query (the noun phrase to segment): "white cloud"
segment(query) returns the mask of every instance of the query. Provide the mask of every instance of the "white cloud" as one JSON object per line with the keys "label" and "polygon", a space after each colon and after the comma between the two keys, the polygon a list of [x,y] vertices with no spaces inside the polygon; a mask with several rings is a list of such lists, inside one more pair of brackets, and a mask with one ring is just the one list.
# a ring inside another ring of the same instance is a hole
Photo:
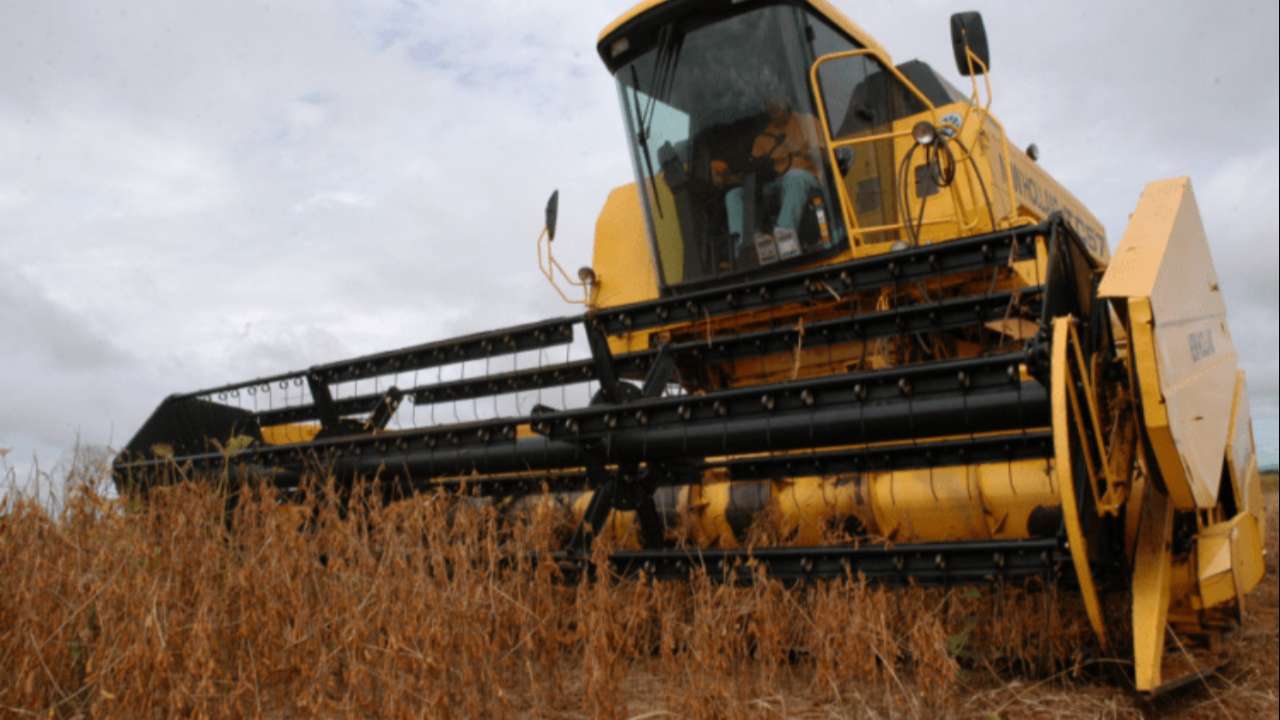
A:
{"label": "white cloud", "polygon": [[[614,87],[594,50],[596,33],[631,2],[438,3],[401,1],[177,4],[140,0],[113,5],[56,1],[0,4],[0,158],[0,261],[17,293],[2,296],[12,317],[51,319],[22,326],[44,353],[0,351],[0,395],[34,398],[0,411],[0,444],[23,456],[70,446],[79,431],[89,442],[121,441],[170,392],[568,311],[534,270],[533,245],[547,192],[563,191],[557,252],[569,268],[589,262],[595,215],[608,192],[631,175]],[[1019,142],[1038,141],[1047,167],[1099,214],[1115,241],[1146,180],[1189,173],[1195,182],[1259,412],[1275,413],[1277,137],[1275,6],[1077,4],[984,7],[993,48],[996,110]],[[946,19],[954,3],[839,3],[901,60],[918,55],[953,77]],[[91,363],[87,373],[62,366]]]}
{"label": "white cloud", "polygon": [[292,210],[297,214],[334,209],[352,209],[365,210],[373,208],[376,204],[374,200],[357,192],[347,191],[323,191],[314,194],[293,206]]}

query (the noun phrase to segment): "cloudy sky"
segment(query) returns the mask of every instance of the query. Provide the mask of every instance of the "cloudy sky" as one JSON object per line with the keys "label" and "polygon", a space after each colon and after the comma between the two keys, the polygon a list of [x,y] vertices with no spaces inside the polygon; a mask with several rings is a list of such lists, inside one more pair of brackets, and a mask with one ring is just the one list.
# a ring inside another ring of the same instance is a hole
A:
{"label": "cloudy sky", "polygon": [[[164,394],[567,311],[536,272],[533,246],[547,192],[561,188],[559,253],[570,268],[589,262],[594,221],[608,191],[631,175],[615,90],[592,47],[599,30],[630,2],[434,2],[413,0],[225,2],[11,0],[0,4],[0,447],[12,450],[0,470],[54,465],[75,442],[122,445]],[[1251,388],[1259,444],[1274,462],[1277,426],[1277,264],[1280,145],[1275,2],[1009,3],[861,0],[836,2],[902,61],[919,56],[959,83],[950,58],[947,18],[955,10],[982,9],[991,40],[997,111],[1018,144],[1038,143],[1044,165],[1096,212],[1116,243],[1145,181],[1179,175],[1192,176]]]}

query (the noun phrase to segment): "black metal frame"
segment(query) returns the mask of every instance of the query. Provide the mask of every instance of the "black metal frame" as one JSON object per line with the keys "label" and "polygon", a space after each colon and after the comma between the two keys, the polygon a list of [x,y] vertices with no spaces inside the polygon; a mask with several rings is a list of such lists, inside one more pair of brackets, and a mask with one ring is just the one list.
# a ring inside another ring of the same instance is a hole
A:
{"label": "black metal frame", "polygon": [[[117,484],[145,485],[176,465],[216,473],[244,470],[289,488],[317,470],[343,481],[378,477],[398,494],[441,489],[495,496],[591,489],[596,493],[563,561],[569,569],[585,561],[590,540],[612,509],[637,511],[646,551],[616,554],[612,561],[621,572],[643,568],[658,576],[676,573],[694,558],[712,574],[735,574],[743,562],[762,562],[771,574],[796,578],[853,572],[878,577],[969,579],[992,574],[996,556],[1000,577],[1059,572],[1061,539],[993,546],[969,543],[928,546],[703,551],[663,548],[663,527],[653,500],[655,489],[696,482],[707,468],[722,467],[738,480],[1052,456],[1048,393],[1042,381],[1024,381],[1023,368],[1044,369],[1049,319],[1086,303],[1074,278],[1089,256],[1059,215],[1042,224],[748,281],[733,285],[435,342],[169,397],[115,462]],[[661,398],[683,363],[701,364],[788,352],[802,343],[808,347],[978,325],[1006,318],[1013,309],[1042,329],[1021,351]],[[990,292],[807,323],[684,342],[613,356],[608,337],[786,306],[831,307],[851,292],[902,286],[957,273],[996,272],[1016,259],[1034,257],[1036,240],[1049,243],[1049,270],[1043,284],[1014,293]],[[588,381],[601,384],[593,404],[578,409],[537,407],[528,415],[392,431],[382,430],[401,398],[425,404]],[[337,400],[329,397],[328,385],[572,342],[576,325],[582,325],[593,356],[589,359]],[[239,433],[261,440],[260,426],[319,419],[323,428],[312,442],[278,446],[257,443],[230,457],[207,443]],[[255,391],[275,383],[310,386],[313,404],[249,412],[213,403],[221,395]],[[150,457],[156,443],[170,444],[172,457]],[[920,442],[921,437],[952,436],[967,432],[964,439]],[[538,437],[521,437],[520,426],[532,427]],[[622,378],[644,379],[641,387]]]}
{"label": "black metal frame", "polygon": [[[732,453],[751,453],[766,448],[779,452],[845,444],[883,442],[954,433],[959,418],[971,434],[1041,427],[1048,423],[1048,396],[1042,384],[1021,381],[1020,367],[1028,358],[1024,352],[989,357],[932,363],[671,398],[642,398],[623,404],[603,404],[582,408],[408,430],[320,438],[309,443],[279,446],[257,445],[229,458],[218,450],[186,454],[176,459],[199,470],[220,471],[228,465],[254,464],[298,473],[316,462],[329,466],[339,477],[479,474],[580,467],[595,456],[609,462],[649,462]],[[117,470],[144,470],[170,464],[170,457],[117,463]],[[528,424],[543,437],[518,438],[517,427]]]}
{"label": "black metal frame", "polygon": [[[1070,560],[1058,537],[1027,540],[888,545],[791,547],[715,550],[701,549],[618,551],[609,556],[611,571],[623,575],[643,574],[656,579],[678,579],[701,571],[718,581],[749,584],[755,580],[757,568],[763,569],[768,577],[790,583],[845,578],[863,578],[870,582],[893,584],[948,585],[1013,581],[1040,578],[1050,581],[1070,573]],[[594,575],[596,568],[587,557],[568,553],[556,558],[569,579]]]}
{"label": "black metal frame", "polygon": [[[1061,222],[1055,219],[1046,223],[877,256],[736,283],[729,286],[609,308],[581,316],[550,319],[318,365],[311,368],[202,389],[172,397],[214,399],[276,386],[310,384],[309,378],[325,383],[364,379],[400,372],[407,372],[527,350],[543,349],[572,342],[575,326],[589,322],[609,336],[796,304],[827,302],[849,292],[899,285],[957,273],[998,268],[1034,249],[1034,239],[1055,234]],[[589,361],[533,370],[556,383],[592,379]],[[334,401],[340,415],[367,412],[376,404],[377,395]],[[625,370],[647,365],[648,353],[632,358],[619,358]],[[320,417],[317,409],[313,415],[276,415],[272,419],[287,422]],[[501,392],[540,386],[532,378],[527,385],[489,390]],[[507,382],[512,379],[504,375],[487,377],[475,382]],[[406,390],[410,393],[430,393],[432,386]],[[432,399],[457,399],[443,394]]]}
{"label": "black metal frame", "polygon": [[[658,349],[630,353],[610,358],[614,375],[629,376],[648,372],[661,352],[665,351],[669,357],[687,356],[703,362],[788,351],[800,344],[810,347],[909,333],[951,329],[1003,318],[1014,299],[1031,306],[1043,289],[1035,287],[1023,290],[1016,299],[1012,293],[994,293],[975,298],[959,298],[816,322],[800,327],[790,326],[764,331],[671,344]],[[586,381],[603,382],[600,362],[593,358],[408,388],[404,392],[417,404],[462,400]],[[259,422],[264,425],[327,419],[322,405],[317,403],[258,412]],[[382,401],[382,394],[370,394],[329,402],[335,416],[368,413]],[[598,327],[588,323],[590,336],[599,334]]]}

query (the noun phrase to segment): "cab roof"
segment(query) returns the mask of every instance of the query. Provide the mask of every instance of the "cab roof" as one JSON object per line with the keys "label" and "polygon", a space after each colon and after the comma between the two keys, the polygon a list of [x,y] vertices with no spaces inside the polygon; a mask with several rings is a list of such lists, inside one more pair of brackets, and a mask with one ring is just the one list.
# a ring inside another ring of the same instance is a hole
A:
{"label": "cab roof", "polygon": [[[886,63],[892,64],[892,60],[885,49],[859,26],[826,0],[802,0],[793,4],[807,5],[857,42],[881,56]],[[682,0],[642,0],[606,26],[600,33],[597,40],[597,46],[602,46],[608,38],[628,24],[658,8],[680,2]]]}

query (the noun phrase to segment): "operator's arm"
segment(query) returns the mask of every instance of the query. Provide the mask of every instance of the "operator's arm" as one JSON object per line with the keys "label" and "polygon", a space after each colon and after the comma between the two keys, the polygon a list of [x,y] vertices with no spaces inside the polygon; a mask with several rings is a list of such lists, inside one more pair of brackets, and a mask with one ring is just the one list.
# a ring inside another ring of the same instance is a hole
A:
{"label": "operator's arm", "polygon": [[710,164],[711,168],[711,179],[713,184],[717,187],[722,187],[741,184],[744,176],[740,173],[730,173],[728,162],[721,160],[712,160]]}
{"label": "operator's arm", "polygon": [[[711,175],[713,184],[719,187],[742,184],[744,173],[730,173],[728,162],[721,160],[711,160]],[[765,132],[756,137],[753,143],[751,154],[751,159],[755,161],[771,155],[778,149],[779,145],[778,139]]]}
{"label": "operator's arm", "polygon": [[802,168],[817,174],[817,168],[822,166],[824,160],[825,144],[825,135],[816,117],[806,114],[797,114],[797,121],[800,137],[796,138],[796,158],[801,160]]}
{"label": "operator's arm", "polygon": [[759,159],[771,154],[778,149],[779,143],[779,139],[766,132],[758,135],[753,142],[752,155],[753,160]]}

